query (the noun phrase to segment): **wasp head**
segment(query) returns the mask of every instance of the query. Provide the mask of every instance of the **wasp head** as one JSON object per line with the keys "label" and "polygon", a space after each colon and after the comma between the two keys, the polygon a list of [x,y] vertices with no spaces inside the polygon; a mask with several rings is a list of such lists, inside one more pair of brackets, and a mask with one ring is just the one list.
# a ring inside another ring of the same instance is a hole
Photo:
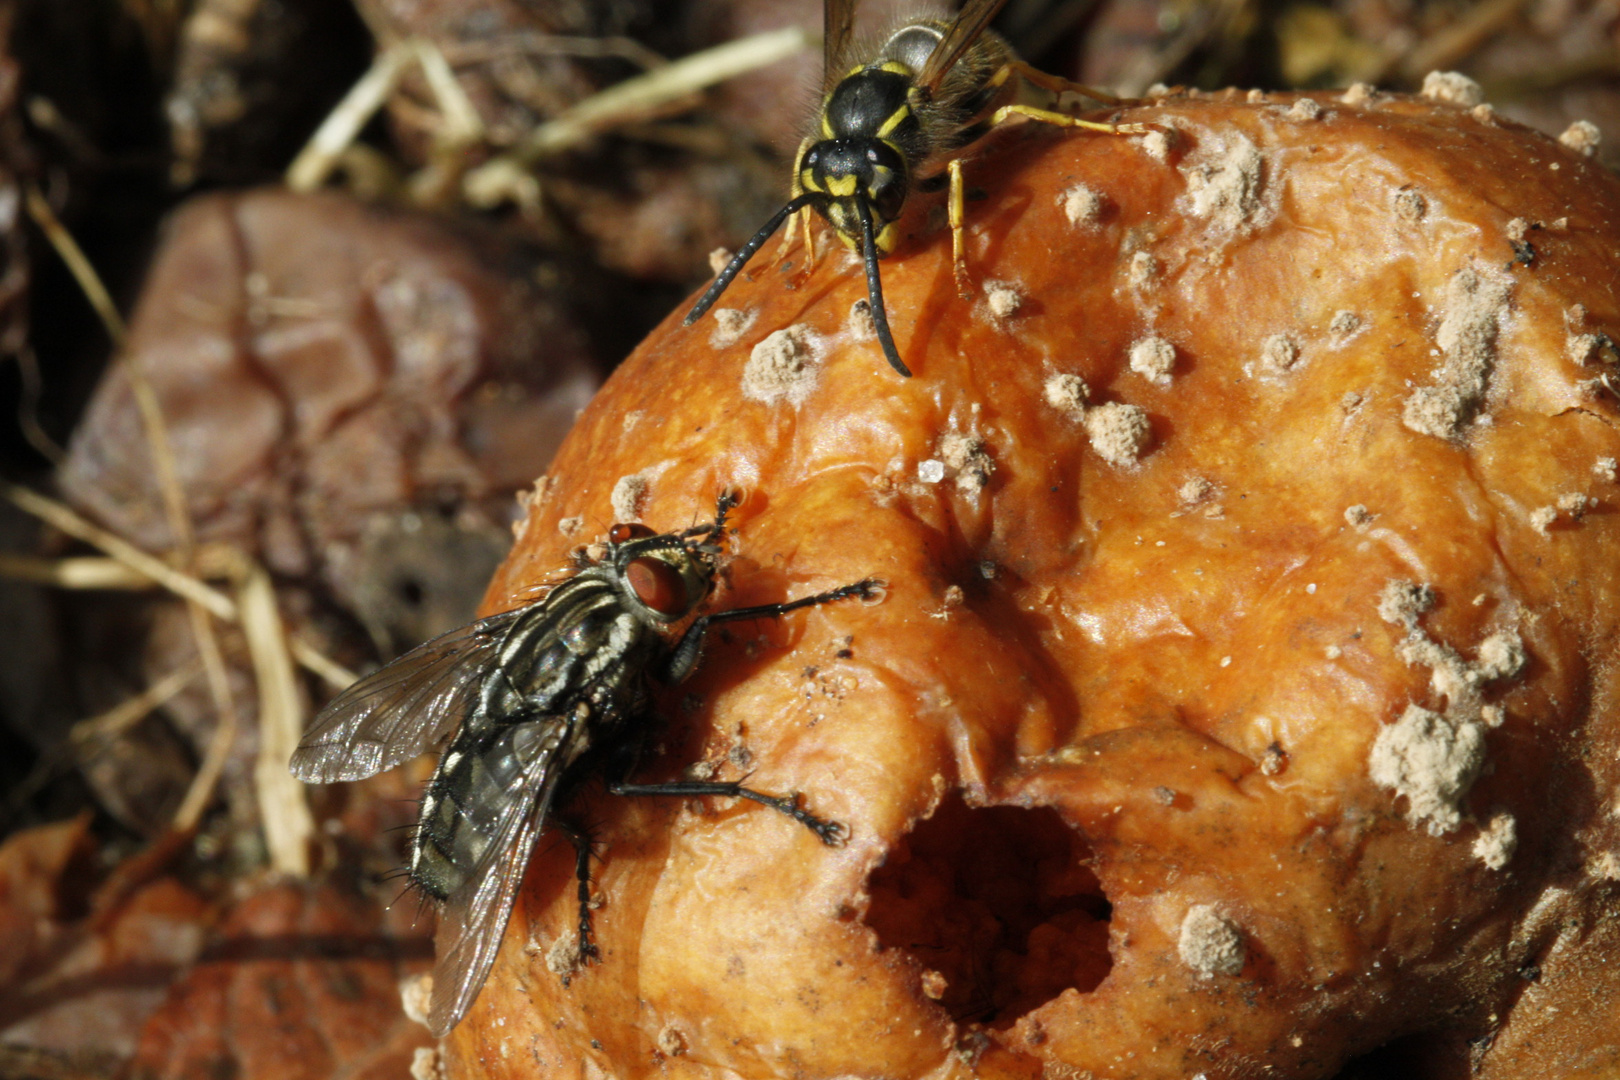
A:
{"label": "wasp head", "polygon": [[899,216],[909,188],[906,158],[896,145],[878,137],[858,137],[824,140],[808,147],[800,163],[799,184],[804,190],[825,196],[817,205],[848,245],[860,250],[862,231],[857,201],[865,201],[875,223],[875,246],[878,256],[888,255],[897,241],[895,221]]}

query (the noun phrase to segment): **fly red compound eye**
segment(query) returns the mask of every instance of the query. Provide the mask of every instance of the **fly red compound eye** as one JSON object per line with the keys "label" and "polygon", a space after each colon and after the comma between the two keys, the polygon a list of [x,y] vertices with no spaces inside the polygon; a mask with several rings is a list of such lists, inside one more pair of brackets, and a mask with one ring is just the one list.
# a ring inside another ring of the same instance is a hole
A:
{"label": "fly red compound eye", "polygon": [[637,598],[650,609],[666,616],[682,616],[690,606],[684,581],[679,571],[665,561],[651,557],[643,557],[631,561],[625,571],[625,578]]}
{"label": "fly red compound eye", "polygon": [[617,544],[623,544],[635,539],[641,539],[656,535],[651,528],[643,524],[635,523],[621,523],[613,525],[610,529],[608,536],[610,543]]}

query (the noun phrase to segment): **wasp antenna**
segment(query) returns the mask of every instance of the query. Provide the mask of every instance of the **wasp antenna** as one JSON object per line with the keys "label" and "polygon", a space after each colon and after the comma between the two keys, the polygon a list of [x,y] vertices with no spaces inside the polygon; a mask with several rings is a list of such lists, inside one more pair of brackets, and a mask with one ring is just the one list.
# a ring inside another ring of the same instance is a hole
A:
{"label": "wasp antenna", "polygon": [[787,218],[819,197],[818,193],[806,192],[791,200],[779,210],[738,250],[683,320],[683,325],[690,325],[699,319],[719,298],[751,258],[778,229]]}
{"label": "wasp antenna", "polygon": [[855,200],[858,216],[862,227],[863,251],[872,319],[879,342],[886,358],[895,371],[903,377],[911,377],[912,373],[899,357],[887,320],[875,243],[874,227],[871,212],[866,200],[858,196]]}

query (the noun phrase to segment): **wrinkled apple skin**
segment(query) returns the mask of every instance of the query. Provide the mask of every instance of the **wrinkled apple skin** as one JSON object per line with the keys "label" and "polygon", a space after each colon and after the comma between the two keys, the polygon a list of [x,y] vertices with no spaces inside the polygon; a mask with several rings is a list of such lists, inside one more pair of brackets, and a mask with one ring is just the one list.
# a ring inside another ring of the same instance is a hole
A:
{"label": "wrinkled apple skin", "polygon": [[[836,850],[769,809],[721,800],[615,799],[588,783],[561,814],[593,827],[600,963],[560,978],[545,962],[576,924],[570,845],[542,839],[488,986],[444,1047],[450,1076],[563,1078],[1328,1077],[1353,1056],[1413,1032],[1462,1049],[1460,1076],[1602,1076],[1620,1067],[1615,667],[1620,436],[1604,346],[1580,335],[1620,334],[1620,186],[1581,154],[1480,110],[1407,98],[1169,98],[1119,112],[1158,134],[1113,137],[1026,124],[999,132],[968,165],[968,263],[978,294],[958,298],[939,196],[914,197],[899,250],[881,265],[890,322],[914,379],[896,377],[852,306],[866,294],[858,263],[824,234],[815,271],[801,281],[802,249],[773,266],[768,248],[718,305],[738,313],[683,328],[678,311],[622,366],[584,413],[536,493],[486,608],[510,607],[629,510],[660,530],[705,520],[724,486],[745,488],[717,608],[776,601],[877,574],[890,584],[881,603],[844,602],[714,634],[696,677],[665,694],[638,780],[708,774],[803,798],[852,832]],[[957,1015],[937,1000],[972,946],[954,938],[953,889],[984,883],[912,875],[929,815],[953,799],[969,807],[1053,808],[1073,837],[1070,872],[1094,872],[1108,959],[1053,972],[1034,969],[1089,932],[1047,925],[996,953],[1001,972],[1057,990],[990,1016]],[[1119,442],[1120,405],[1142,410],[1148,438]],[[770,360],[805,370],[785,383],[760,370]],[[939,895],[903,898],[901,879]]]}

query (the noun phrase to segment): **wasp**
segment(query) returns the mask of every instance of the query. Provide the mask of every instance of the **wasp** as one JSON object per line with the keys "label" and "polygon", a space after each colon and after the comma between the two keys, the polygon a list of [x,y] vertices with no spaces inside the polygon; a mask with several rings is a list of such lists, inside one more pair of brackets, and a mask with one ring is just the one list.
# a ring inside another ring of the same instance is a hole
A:
{"label": "wasp", "polygon": [[694,614],[713,590],[733,495],[722,494],[713,521],[662,535],[641,524],[615,524],[597,553],[577,552],[572,572],[537,602],[480,620],[423,644],[349,687],[316,716],[291,761],[292,774],[307,782],[353,781],[386,770],[449,740],[423,795],[406,876],[440,907],[428,1027],[441,1038],[461,1019],[476,998],[494,961],[535,842],[550,822],[575,845],[579,908],[578,945],[582,962],[596,957],[588,905],[590,841],[580,830],[553,818],[552,811],[585,778],[603,776],[608,792],[629,796],[726,796],[750,800],[796,819],[831,847],[843,843],[848,830],[801,807],[799,795],[772,796],[732,782],[629,783],[626,779],[652,727],[648,711],[650,680],[677,685],[696,669],[707,633],[721,623],[769,617],[849,598],[876,598],[882,583],[873,578],[787,602],[698,615],[676,636],[673,630]]}
{"label": "wasp", "polygon": [[810,210],[827,219],[843,243],[862,254],[875,333],[888,363],[901,377],[911,376],[894,343],[884,306],[878,260],[892,253],[899,238],[897,222],[912,190],[935,190],[948,179],[954,272],[960,294],[971,295],[964,253],[965,193],[962,156],[993,128],[1015,115],[1057,125],[1117,134],[1146,132],[1144,125],[1091,122],[1054,110],[1062,93],[1075,92],[1107,105],[1126,104],[1110,95],[1040,72],[1017,58],[1010,46],[987,26],[1007,0],[970,0],[953,20],[918,18],[891,31],[870,59],[850,66],[855,0],[824,0],[824,95],[817,135],[802,140],[794,163],[791,197],[733,256],[683,320],[690,326],[716,302],[747,263],[788,218],[799,214],[808,260],[814,260]]}

